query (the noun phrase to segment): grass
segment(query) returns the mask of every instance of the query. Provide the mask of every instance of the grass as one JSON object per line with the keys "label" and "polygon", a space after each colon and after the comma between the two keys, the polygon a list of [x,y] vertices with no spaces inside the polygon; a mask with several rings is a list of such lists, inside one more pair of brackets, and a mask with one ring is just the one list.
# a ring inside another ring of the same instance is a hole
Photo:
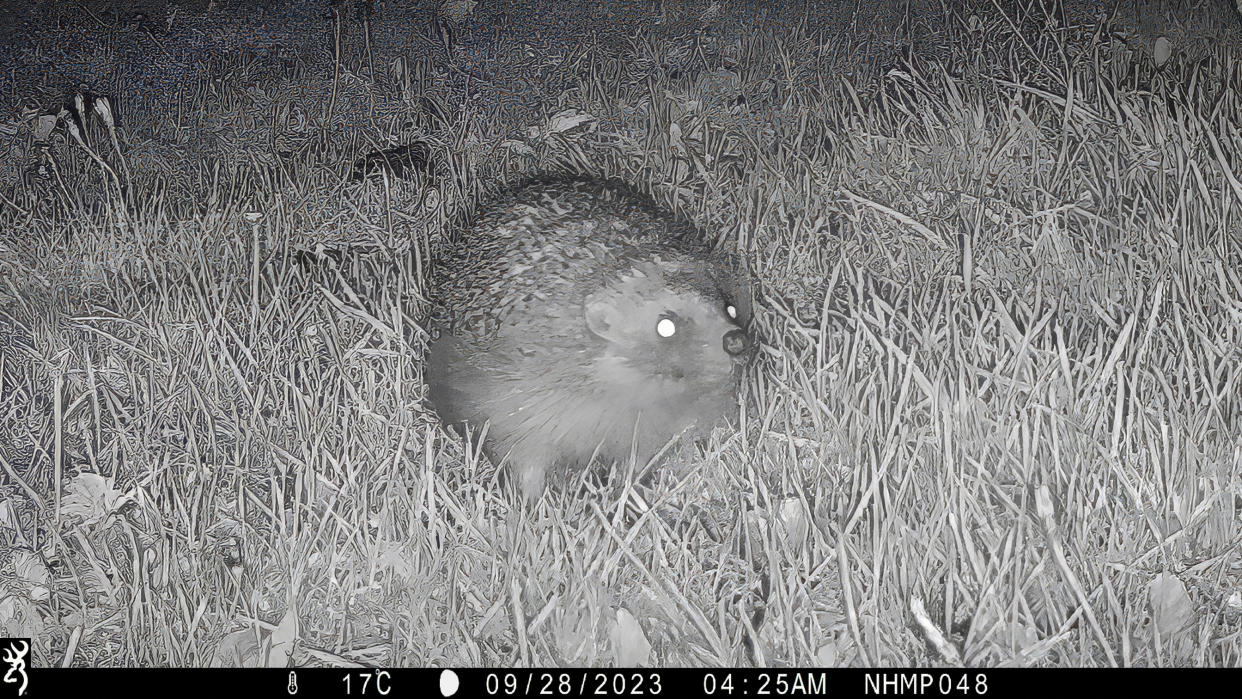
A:
{"label": "grass", "polygon": [[[33,636],[36,665],[708,665],[1235,666],[1242,664],[1241,447],[1237,439],[1242,381],[1242,98],[1242,64],[1232,46],[1158,67],[1107,32],[1025,31],[1046,17],[994,13],[945,25],[946,58],[903,57],[879,72],[840,63],[860,48],[808,34],[678,35],[611,48],[587,44],[543,67],[570,87],[536,110],[498,100],[455,101],[457,85],[419,61],[370,76],[364,67],[393,65],[382,44],[342,30],[340,59],[267,65],[245,54],[224,58],[192,100],[203,108],[138,115],[116,152],[96,137],[97,153],[134,173],[125,195],[78,142],[57,132],[47,146],[48,176],[8,188],[0,215],[0,474],[0,542],[6,549],[0,615],[10,636]],[[426,273],[456,218],[487,190],[526,171],[577,168],[630,180],[747,257],[757,282],[756,331],[765,344],[747,382],[738,431],[718,430],[706,444],[677,448],[647,483],[623,467],[604,480],[584,476],[529,506],[497,483],[497,469],[442,428],[421,401]],[[344,184],[352,160],[393,137],[430,143],[436,170],[428,180]]]}

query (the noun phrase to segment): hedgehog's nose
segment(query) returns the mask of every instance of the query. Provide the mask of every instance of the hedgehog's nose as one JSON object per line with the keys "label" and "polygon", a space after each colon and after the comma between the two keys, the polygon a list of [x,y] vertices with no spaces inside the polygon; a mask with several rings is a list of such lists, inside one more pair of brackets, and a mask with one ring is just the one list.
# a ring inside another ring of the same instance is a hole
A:
{"label": "hedgehog's nose", "polygon": [[726,333],[723,337],[723,348],[726,353],[736,358],[740,358],[748,352],[751,343],[747,335],[743,330],[735,328]]}

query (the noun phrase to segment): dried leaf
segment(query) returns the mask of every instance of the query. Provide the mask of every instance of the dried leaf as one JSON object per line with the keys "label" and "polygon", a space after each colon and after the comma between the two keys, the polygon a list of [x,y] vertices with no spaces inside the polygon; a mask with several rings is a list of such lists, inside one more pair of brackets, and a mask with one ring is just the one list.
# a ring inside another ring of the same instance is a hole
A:
{"label": "dried leaf", "polygon": [[627,609],[619,608],[616,614],[616,622],[611,635],[617,667],[637,667],[647,663],[651,649],[651,645],[637,620]]}
{"label": "dried leaf", "polygon": [[1012,635],[1016,642],[1020,652],[1025,652],[1031,649],[1040,639],[1037,629],[1031,625],[1019,622],[1013,622],[1011,629]]}
{"label": "dried leaf", "polygon": [[0,597],[0,633],[7,637],[30,638],[36,638],[48,632],[43,624],[43,617],[38,610],[35,602],[18,596]]}
{"label": "dried leaf", "polygon": [[36,142],[41,143],[45,143],[59,122],[59,115],[47,114],[38,116],[34,137]]}
{"label": "dried leaf", "polygon": [[1154,55],[1155,63],[1158,68],[1164,66],[1171,56],[1172,46],[1168,38],[1162,36],[1156,39],[1154,46]]}
{"label": "dried leaf", "polygon": [[681,157],[687,157],[687,150],[682,135],[682,130],[679,124],[674,122],[669,125],[668,134],[670,147],[675,154]]}
{"label": "dried leaf", "polygon": [[32,551],[24,549],[15,549],[12,553],[15,572],[18,579],[28,587],[45,586],[49,583],[50,573],[40,557]]}
{"label": "dried leaf", "polygon": [[377,560],[379,570],[388,571],[404,582],[408,583],[415,579],[417,572],[416,567],[410,556],[405,552],[403,546],[394,542],[388,542],[381,547]]}
{"label": "dried leaf", "polygon": [[806,543],[809,526],[808,508],[802,499],[791,497],[785,499],[778,507],[778,521],[781,525],[778,530],[781,534],[793,553],[797,555],[801,553]]}
{"label": "dried leaf", "polygon": [[115,128],[115,122],[111,105],[111,100],[105,96],[97,96],[94,101],[92,106],[94,111],[103,121],[107,128],[111,130]]}
{"label": "dried leaf", "polygon": [[569,132],[584,133],[591,131],[595,128],[596,119],[593,115],[576,109],[567,109],[549,117],[546,133],[565,133]]}
{"label": "dried leaf", "polygon": [[838,663],[838,651],[836,642],[830,642],[819,647],[816,652],[816,658],[817,664],[821,667],[836,667]]}
{"label": "dried leaf", "polygon": [[116,510],[123,502],[124,495],[113,487],[113,478],[93,473],[81,473],[69,481],[65,486],[66,494],[62,501],[62,516],[79,521],[84,525],[89,526],[97,523]]}
{"label": "dried leaf", "polygon": [[1242,592],[1234,591],[1227,599],[1226,605],[1229,610],[1236,613],[1242,613]]}
{"label": "dried leaf", "polygon": [[281,622],[273,632],[270,638],[271,644],[268,658],[267,667],[274,667],[281,668],[290,666],[292,655],[297,638],[297,618],[292,604],[283,617]]}
{"label": "dried leaf", "polygon": [[7,499],[0,502],[0,531],[10,530],[14,531],[18,531],[18,519],[13,510],[12,505],[12,501]]}
{"label": "dried leaf", "polygon": [[41,557],[32,551],[21,549],[14,549],[13,554],[14,567],[17,578],[27,586],[27,594],[31,600],[38,602],[45,601],[50,597],[49,581],[51,576],[49,571]]}
{"label": "dried leaf", "polygon": [[589,657],[596,646],[594,628],[589,610],[585,609],[567,609],[564,617],[554,627],[553,638],[558,651],[570,664],[589,662]]}
{"label": "dried leaf", "polygon": [[1191,621],[1193,613],[1190,599],[1184,584],[1175,574],[1161,573],[1156,576],[1149,586],[1150,599],[1155,626],[1162,638],[1168,638],[1184,629]]}
{"label": "dried leaf", "polygon": [[17,598],[12,596],[6,596],[0,600],[0,629],[6,629],[10,621],[16,619],[18,603]]}
{"label": "dried leaf", "polygon": [[220,668],[261,667],[261,645],[256,633],[250,629],[245,629],[227,635],[221,641],[211,661],[211,667]]}

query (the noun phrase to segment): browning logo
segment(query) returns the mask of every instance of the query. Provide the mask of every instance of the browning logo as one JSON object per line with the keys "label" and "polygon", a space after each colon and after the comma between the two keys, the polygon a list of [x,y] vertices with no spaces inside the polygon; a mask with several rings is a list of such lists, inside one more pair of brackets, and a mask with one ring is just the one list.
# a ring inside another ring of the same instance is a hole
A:
{"label": "browning logo", "polygon": [[30,639],[20,639],[6,638],[0,640],[0,662],[9,667],[3,676],[3,684],[16,684],[16,696],[24,696],[27,686],[27,659],[30,649]]}

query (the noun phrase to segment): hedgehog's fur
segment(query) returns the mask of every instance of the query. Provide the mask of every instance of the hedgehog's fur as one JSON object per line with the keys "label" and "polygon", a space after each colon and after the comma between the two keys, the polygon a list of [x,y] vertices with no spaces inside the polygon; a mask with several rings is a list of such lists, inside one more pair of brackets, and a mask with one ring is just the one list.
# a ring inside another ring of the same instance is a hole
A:
{"label": "hedgehog's fur", "polygon": [[[487,429],[485,447],[492,459],[506,459],[525,496],[535,498],[543,491],[546,470],[554,466],[585,466],[597,449],[603,461],[627,460],[634,446],[640,463],[650,458],[671,438],[687,428],[705,429],[734,408],[741,367],[752,345],[744,330],[750,318],[749,288],[725,257],[714,255],[700,233],[621,185],[588,180],[538,180],[510,190],[497,204],[484,207],[438,263],[433,286],[432,338],[426,372],[430,402],[447,424]],[[664,317],[675,321],[676,333],[662,338],[656,326]]]}

